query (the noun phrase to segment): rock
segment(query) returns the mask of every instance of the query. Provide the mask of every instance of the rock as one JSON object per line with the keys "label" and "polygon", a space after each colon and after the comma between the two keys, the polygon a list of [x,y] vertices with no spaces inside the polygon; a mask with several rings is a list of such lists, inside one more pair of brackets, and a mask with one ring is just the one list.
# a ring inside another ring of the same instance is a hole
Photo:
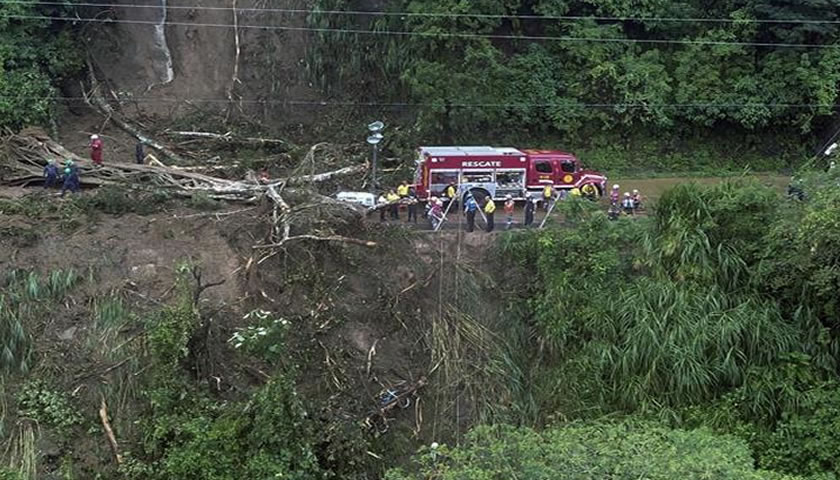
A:
{"label": "rock", "polygon": [[73,339],[78,328],[79,327],[73,326],[57,334],[58,340],[69,341]]}
{"label": "rock", "polygon": [[134,279],[146,279],[146,280],[155,278],[157,274],[156,269],[156,265],[152,263],[147,264],[132,266],[130,270],[130,276]]}

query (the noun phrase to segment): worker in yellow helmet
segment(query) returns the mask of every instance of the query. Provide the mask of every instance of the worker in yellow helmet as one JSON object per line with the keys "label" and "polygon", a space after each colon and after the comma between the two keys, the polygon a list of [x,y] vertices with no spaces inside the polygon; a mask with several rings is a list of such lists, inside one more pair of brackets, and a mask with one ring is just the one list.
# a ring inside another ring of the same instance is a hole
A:
{"label": "worker in yellow helmet", "polygon": [[486,232],[492,232],[494,228],[494,214],[496,207],[494,202],[490,196],[486,197],[484,206],[483,210],[485,214],[486,218]]}

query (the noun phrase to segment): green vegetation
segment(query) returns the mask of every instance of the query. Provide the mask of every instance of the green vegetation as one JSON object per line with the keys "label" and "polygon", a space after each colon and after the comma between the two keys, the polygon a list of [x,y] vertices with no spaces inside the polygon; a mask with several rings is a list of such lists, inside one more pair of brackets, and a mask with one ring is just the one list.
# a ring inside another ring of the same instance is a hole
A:
{"label": "green vegetation", "polygon": [[0,284],[0,348],[0,370],[4,371],[27,372],[31,364],[31,336],[30,331],[42,322],[45,314],[50,311],[55,302],[61,301],[69,291],[80,279],[74,270],[54,271],[49,276],[42,276],[34,272],[27,272],[19,270],[13,270],[6,273]]}
{"label": "green vegetation", "polygon": [[[777,168],[811,150],[800,137],[828,126],[840,79],[840,53],[834,48],[795,47],[799,44],[834,45],[840,34],[829,24],[801,24],[771,23],[783,19],[837,19],[840,11],[832,1],[754,0],[715,2],[630,1],[486,0],[470,2],[447,0],[406,0],[387,3],[387,10],[421,15],[366,16],[310,14],[310,23],[313,27],[407,32],[412,35],[372,35],[344,32],[319,31],[309,57],[310,76],[330,94],[401,103],[408,98],[418,106],[408,107],[425,142],[464,143],[510,142],[517,145],[560,146],[578,153],[587,163],[600,168],[694,170],[701,168]],[[319,0],[318,7],[324,10],[355,9],[347,0]],[[727,19],[732,21],[677,21],[656,19]],[[560,37],[556,40],[498,38],[511,37]],[[788,44],[777,48],[743,43]]]}
{"label": "green vegetation", "polygon": [[701,480],[712,478],[722,480],[770,480],[795,479],[773,473],[755,470],[749,449],[744,442],[733,437],[715,435],[705,430],[688,431],[667,429],[654,424],[634,423],[585,423],[537,432],[531,429],[505,426],[479,427],[470,432],[463,447],[426,449],[411,474],[395,469],[386,476],[386,480],[416,480],[433,478],[443,480],[522,478],[537,480],[585,480],[605,478],[627,480],[642,478],[652,480],[670,480],[674,479]]}
{"label": "green vegetation", "polygon": [[54,7],[25,3],[4,3],[0,7],[0,128],[18,129],[30,125],[45,125],[53,118],[55,111],[55,98],[58,94],[56,89],[63,81],[77,73],[82,65],[82,53],[65,22],[53,22],[43,17],[67,15],[69,6]]}

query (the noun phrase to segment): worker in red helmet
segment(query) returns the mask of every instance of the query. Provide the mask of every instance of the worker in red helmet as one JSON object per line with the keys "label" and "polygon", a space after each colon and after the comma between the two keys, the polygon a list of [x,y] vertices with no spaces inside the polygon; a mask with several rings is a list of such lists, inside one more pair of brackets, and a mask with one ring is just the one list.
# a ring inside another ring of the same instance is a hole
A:
{"label": "worker in red helmet", "polygon": [[94,165],[99,166],[103,165],[103,143],[98,134],[90,135],[90,141],[89,145],[90,149],[90,157],[94,164]]}

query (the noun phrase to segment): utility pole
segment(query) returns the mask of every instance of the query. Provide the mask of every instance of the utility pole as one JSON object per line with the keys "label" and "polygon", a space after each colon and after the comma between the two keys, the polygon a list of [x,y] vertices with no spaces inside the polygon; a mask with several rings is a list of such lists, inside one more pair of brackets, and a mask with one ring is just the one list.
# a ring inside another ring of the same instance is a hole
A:
{"label": "utility pole", "polygon": [[384,123],[379,120],[368,125],[368,129],[371,133],[366,140],[372,147],[373,150],[372,155],[372,175],[370,188],[371,192],[375,194],[378,187],[377,170],[377,155],[378,145],[384,137],[381,132],[385,127]]}

